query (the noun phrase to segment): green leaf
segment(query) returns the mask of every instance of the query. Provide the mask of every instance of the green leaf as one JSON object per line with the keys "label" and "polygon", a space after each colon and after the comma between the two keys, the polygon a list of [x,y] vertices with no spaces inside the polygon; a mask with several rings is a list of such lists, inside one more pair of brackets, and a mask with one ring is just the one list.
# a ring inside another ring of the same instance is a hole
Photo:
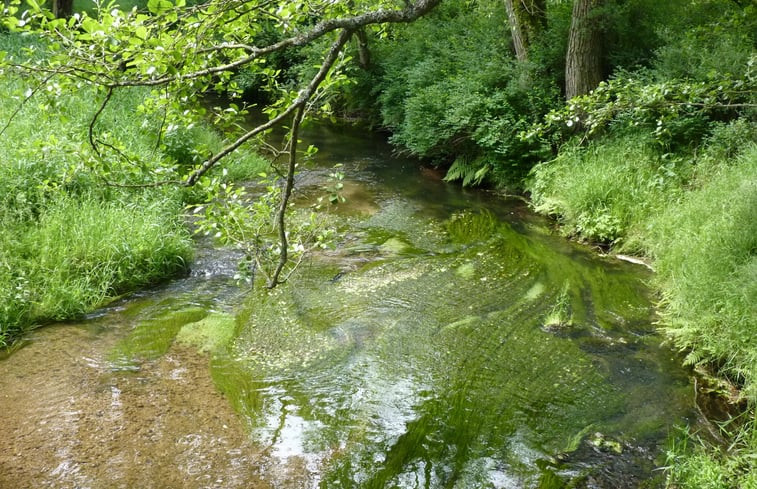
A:
{"label": "green leaf", "polygon": [[154,14],[161,14],[171,9],[173,5],[170,1],[164,0],[149,0],[147,6],[149,11]]}
{"label": "green leaf", "polygon": [[147,39],[148,32],[147,31],[146,27],[142,26],[138,26],[135,31],[135,35],[139,38],[143,40]]}

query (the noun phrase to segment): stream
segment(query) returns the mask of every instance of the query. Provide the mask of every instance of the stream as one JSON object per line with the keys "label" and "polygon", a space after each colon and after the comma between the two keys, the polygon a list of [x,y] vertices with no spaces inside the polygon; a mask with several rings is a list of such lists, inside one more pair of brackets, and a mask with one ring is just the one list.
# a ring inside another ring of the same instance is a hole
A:
{"label": "stream", "polygon": [[659,487],[664,446],[676,425],[696,424],[692,384],[677,355],[659,344],[647,269],[607,257],[553,234],[548,221],[531,213],[523,202],[445,182],[415,161],[394,157],[386,141],[355,129],[315,126],[303,137],[320,148],[315,166],[298,176],[297,202],[305,206],[324,194],[331,166],[343,163],[345,203],[333,207],[322,219],[339,229],[335,248],[314,254],[287,283],[273,290],[240,288],[234,280],[238,255],[200,240],[190,276],[123,298],[77,322],[54,324],[31,332],[20,349],[0,360],[0,488],[462,488]]}

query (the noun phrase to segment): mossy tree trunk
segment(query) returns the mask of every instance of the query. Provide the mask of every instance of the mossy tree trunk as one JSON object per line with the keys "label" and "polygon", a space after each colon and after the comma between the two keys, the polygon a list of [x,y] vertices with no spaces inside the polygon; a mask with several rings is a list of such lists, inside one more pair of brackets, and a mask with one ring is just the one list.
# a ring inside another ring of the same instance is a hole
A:
{"label": "mossy tree trunk", "polygon": [[544,29],[546,25],[546,0],[505,0],[505,6],[514,46],[516,56],[519,61],[524,61],[528,59],[529,48]]}
{"label": "mossy tree trunk", "polygon": [[585,94],[596,88],[603,78],[602,61],[601,27],[597,13],[597,8],[603,4],[604,0],[575,0],[573,8],[566,59],[565,76],[565,87],[566,99]]}

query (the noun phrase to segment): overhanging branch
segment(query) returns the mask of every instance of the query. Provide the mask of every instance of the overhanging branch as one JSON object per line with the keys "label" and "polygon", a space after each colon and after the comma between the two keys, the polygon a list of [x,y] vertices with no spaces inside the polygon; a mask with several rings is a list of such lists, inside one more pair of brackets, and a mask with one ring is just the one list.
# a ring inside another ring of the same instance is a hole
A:
{"label": "overhanging branch", "polygon": [[[439,4],[442,0],[421,0],[400,10],[389,10],[381,9],[351,17],[347,17],[322,21],[306,31],[273,44],[263,47],[258,47],[235,43],[231,44],[222,43],[218,45],[205,48],[199,50],[218,51],[228,49],[243,49],[251,54],[234,61],[217,66],[191,72],[151,79],[133,79],[113,80],[111,73],[103,73],[99,75],[106,80],[103,84],[110,87],[145,86],[158,86],[174,82],[187,81],[211,75],[232,71],[249,64],[261,57],[291,47],[305,46],[331,32],[342,30],[354,31],[367,25],[387,23],[406,23],[411,22],[426,14]],[[91,71],[86,74],[92,76]]]}
{"label": "overhanging branch", "polygon": [[207,160],[187,178],[186,185],[191,186],[220,160],[234,151],[255,136],[273,127],[288,117],[301,107],[304,107],[322,82],[337,59],[341,50],[352,35],[352,30],[343,30],[336,41],[332,45],[321,65],[319,70],[306,87],[300,91],[297,98],[279,115],[265,123],[259,125],[241,136],[235,141]]}

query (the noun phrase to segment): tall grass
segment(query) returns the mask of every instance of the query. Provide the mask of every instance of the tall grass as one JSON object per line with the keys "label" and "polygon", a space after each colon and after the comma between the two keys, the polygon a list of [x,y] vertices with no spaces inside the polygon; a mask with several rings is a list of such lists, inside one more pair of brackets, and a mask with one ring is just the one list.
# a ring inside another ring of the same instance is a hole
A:
{"label": "tall grass", "polygon": [[753,418],[729,435],[732,440],[729,446],[714,449],[701,441],[696,433],[686,428],[677,438],[672,438],[666,451],[668,479],[668,487],[683,487],[699,489],[757,489],[757,433]]}
{"label": "tall grass", "polygon": [[580,238],[623,245],[627,249],[640,246],[634,240],[628,241],[645,225],[647,218],[666,206],[669,201],[676,198],[691,174],[690,163],[665,155],[647,137],[640,135],[627,135],[593,143],[588,148],[572,145],[564,147],[556,159],[535,166],[527,183],[535,209],[539,212],[555,216],[560,220],[563,232]]}
{"label": "tall grass", "polygon": [[538,165],[534,170],[529,185],[536,210],[557,215],[569,234],[596,241],[612,241],[620,247],[649,255],[654,259],[659,289],[663,291],[666,330],[680,348],[689,351],[689,361],[714,360],[739,383],[745,385],[749,397],[757,399],[752,383],[757,377],[757,311],[754,304],[757,299],[757,144],[747,143],[736,157],[722,159],[722,148],[709,148],[709,154],[699,158],[665,157],[638,138],[632,136],[597,142],[587,149],[569,147],[554,161]]}
{"label": "tall grass", "polygon": [[692,364],[704,359],[717,359],[721,370],[744,388],[744,393],[751,399],[757,400],[757,271],[757,145],[751,144],[732,160],[716,165],[696,181],[698,188],[687,193],[678,201],[650,220],[645,239],[649,253],[655,258],[658,284],[664,292],[666,330],[677,346],[690,350],[688,359]]}
{"label": "tall grass", "polygon": [[[181,128],[175,130],[204,137],[185,137],[172,146],[158,145],[156,131],[160,124],[159,118],[146,116],[138,109],[150,92],[143,90],[123,90],[116,93],[98,121],[97,130],[115,135],[142,166],[93,159],[87,136],[88,124],[97,106],[92,101],[99,98],[92,88],[84,86],[76,93],[58,93],[53,81],[24,103],[25,95],[33,85],[19,74],[5,72],[0,79],[0,128],[7,126],[0,138],[0,263],[0,346],[10,344],[31,327],[45,321],[75,318],[125,292],[163,280],[185,270],[191,257],[191,240],[181,216],[185,201],[199,196],[175,187],[165,187],[149,190],[131,190],[106,185],[98,175],[104,172],[111,181],[126,182],[144,178],[146,173],[168,163],[167,172],[188,171],[196,161],[177,161],[169,152],[192,155],[205,151],[217,151],[224,143],[223,137],[208,127],[192,130]],[[249,152],[234,154],[225,179],[245,179],[259,172],[267,163],[257,155]],[[33,37],[0,33],[0,49],[22,59],[31,55],[23,48],[40,45]]]}
{"label": "tall grass", "polygon": [[102,202],[95,199],[82,201],[66,199],[50,207],[40,220],[38,226],[26,233],[22,255],[29,258],[31,276],[37,287],[32,314],[34,319],[64,319],[80,315],[115,295],[177,274],[185,270],[192,250],[187,234],[178,217],[181,207],[177,201],[160,200],[150,196],[143,202]]}

